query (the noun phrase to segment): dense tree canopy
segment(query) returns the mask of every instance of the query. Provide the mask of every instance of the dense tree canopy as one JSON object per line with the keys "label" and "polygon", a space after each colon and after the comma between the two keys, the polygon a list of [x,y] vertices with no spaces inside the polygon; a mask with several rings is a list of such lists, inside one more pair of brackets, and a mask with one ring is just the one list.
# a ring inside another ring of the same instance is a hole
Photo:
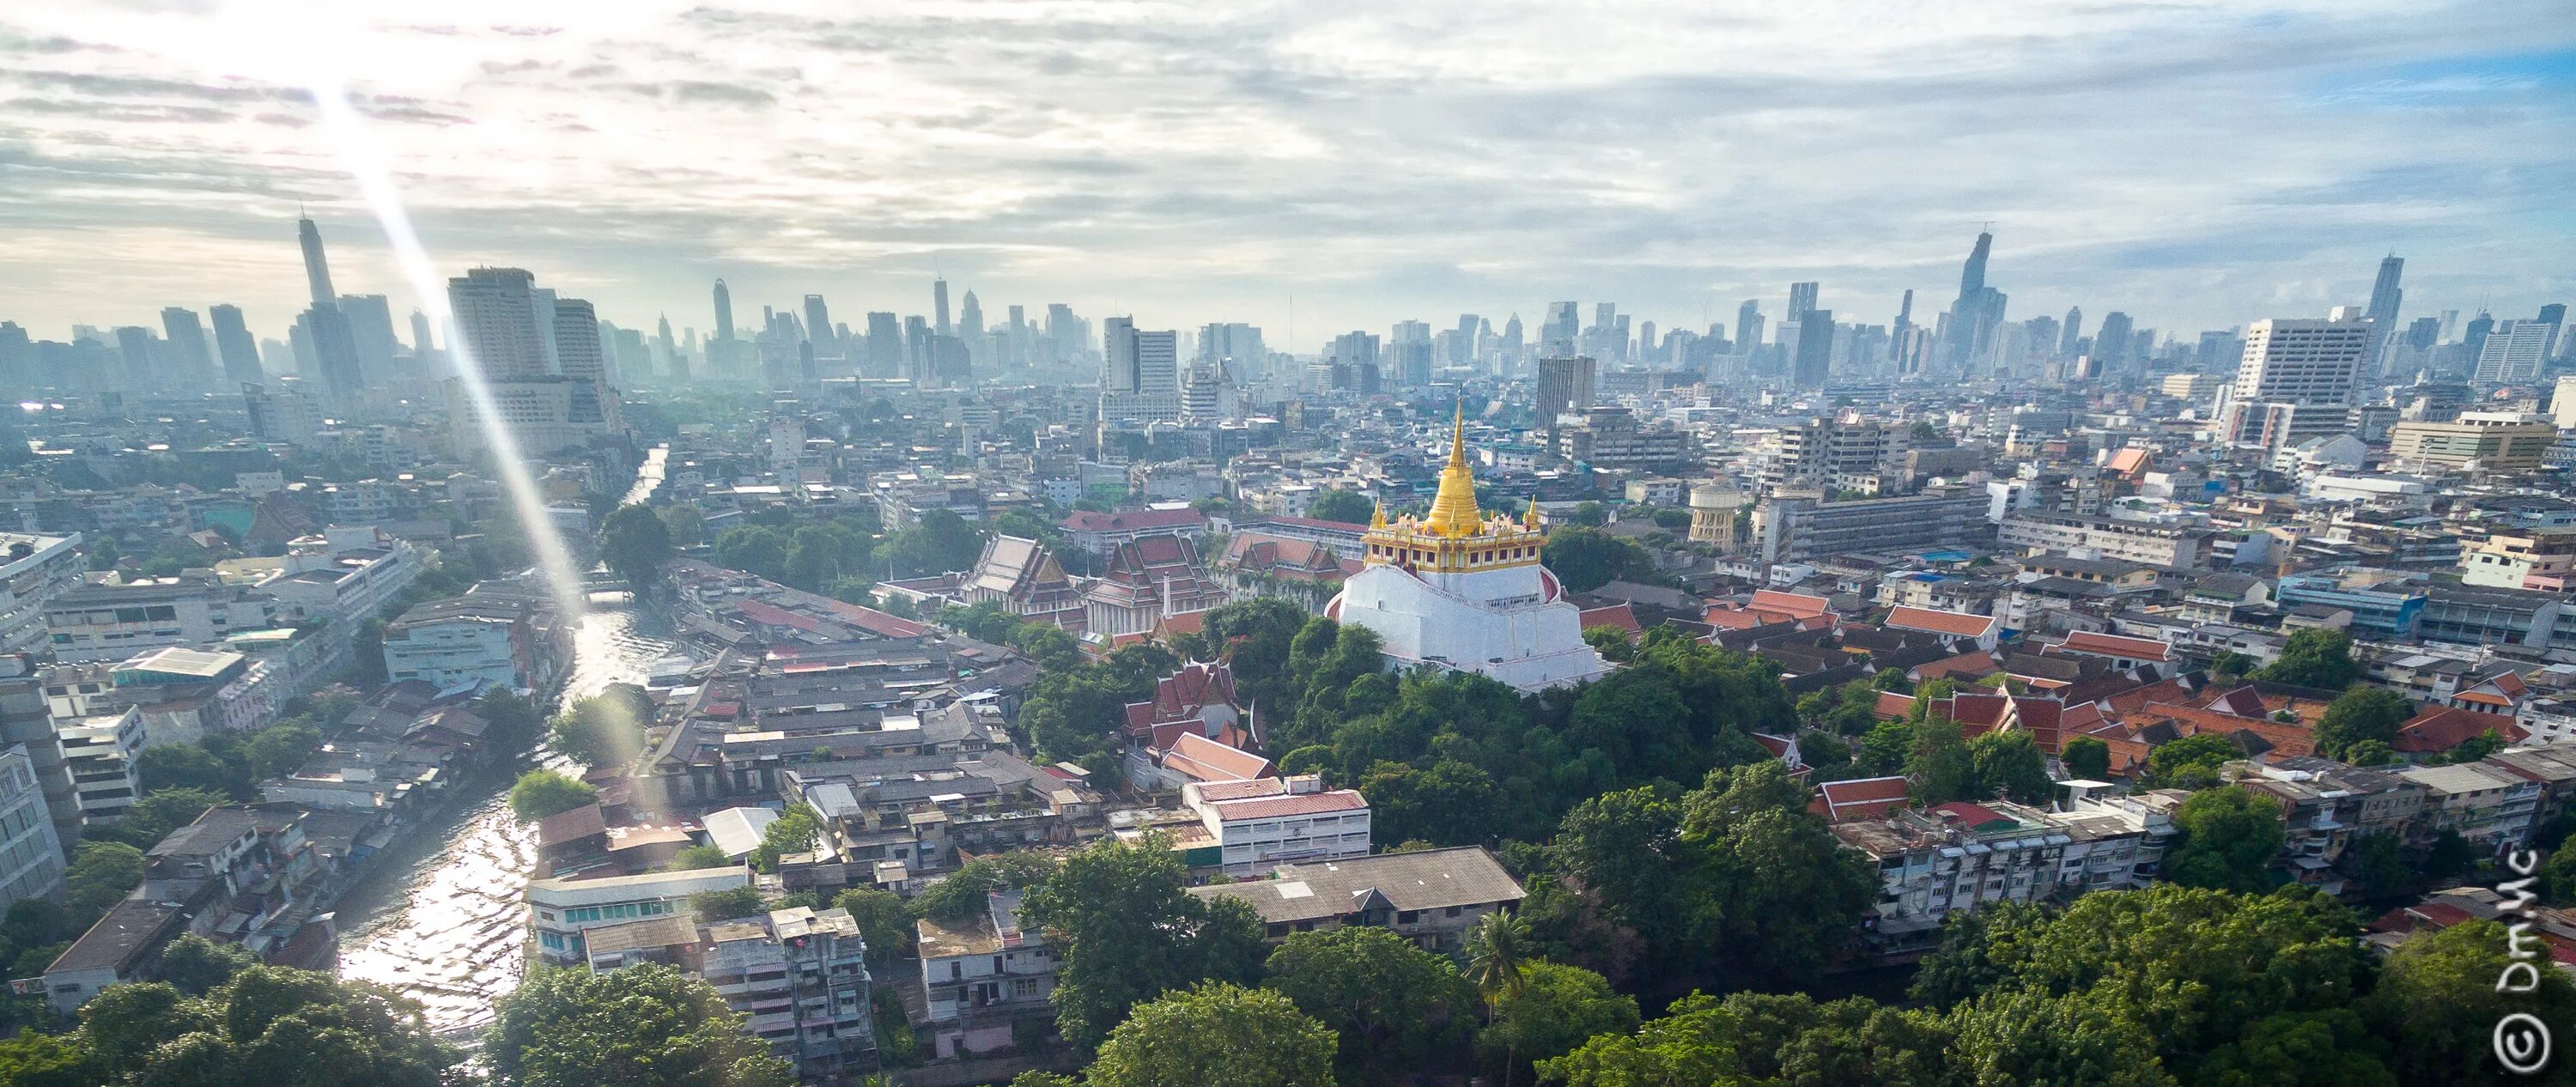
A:
{"label": "dense tree canopy", "polygon": [[2167,850],[2163,874],[2168,881],[2186,886],[2250,892],[2265,890],[2276,882],[2270,868],[2286,837],[2282,811],[2276,804],[2238,785],[2196,792],[2177,809],[2172,817],[2180,838]]}
{"label": "dense tree canopy", "polygon": [[2351,658],[2352,638],[2347,632],[2331,628],[2313,627],[2292,632],[2285,641],[2281,654],[2272,664],[2253,672],[2253,678],[2327,691],[2341,691],[2363,678],[2362,667]]}
{"label": "dense tree canopy", "polygon": [[[1078,1047],[1098,1046],[1138,1003],[1207,980],[1247,983],[1257,980],[1265,953],[1260,922],[1247,905],[1232,899],[1203,900],[1187,894],[1186,870],[1180,858],[1158,835],[1135,843],[1106,838],[1066,858],[1060,870],[1022,899],[1023,922],[1044,931],[1059,963],[1055,1000],[1061,1033]],[[1324,1060],[1328,1063],[1333,1044],[1327,1031]]]}
{"label": "dense tree canopy", "polygon": [[[0,1048],[0,1072],[10,1072],[12,1062],[26,1063],[62,1084],[290,1084],[296,1087],[439,1087],[463,1055],[429,1030],[416,1003],[366,983],[345,983],[327,975],[266,965],[242,965],[237,954],[179,949],[191,982],[215,981],[201,997],[162,982],[113,985],[82,1008],[80,1029],[58,1039]],[[14,1071],[0,1082],[42,1084],[45,1078],[17,1078]]]}
{"label": "dense tree canopy", "polygon": [[1267,958],[1265,986],[1289,998],[1298,1009],[1335,1031],[1339,1039],[1335,1068],[1342,1084],[1389,1083],[1438,1063],[1465,1043],[1475,1004],[1473,989],[1449,959],[1428,952],[1391,931],[1367,925],[1292,934]]}
{"label": "dense tree canopy", "polygon": [[767,1045],[744,1029],[746,1017],[730,1009],[708,984],[656,963],[606,973],[533,966],[517,990],[498,1002],[496,1020],[486,1036],[484,1052],[499,1083],[515,1087],[785,1087],[795,1081],[788,1064],[769,1054]]}
{"label": "dense tree canopy", "polygon": [[598,789],[558,771],[539,767],[522,774],[510,791],[510,802],[514,815],[522,822],[531,822],[597,802]]}
{"label": "dense tree canopy", "polygon": [[1307,516],[1318,519],[1361,525],[1370,524],[1376,504],[1366,496],[1352,491],[1328,488],[1317,492],[1309,505]]}
{"label": "dense tree canopy", "polygon": [[659,579],[659,566],[673,555],[673,543],[669,526],[646,505],[632,504],[619,507],[606,518],[599,531],[598,550],[601,558],[611,570],[640,591]]}
{"label": "dense tree canopy", "polygon": [[2356,684],[2327,707],[2315,730],[2315,745],[2318,754],[2335,759],[2346,759],[2356,744],[2373,741],[2383,746],[2394,742],[2399,728],[2413,713],[2413,705],[2399,693],[2383,687]]}
{"label": "dense tree canopy", "polygon": [[1588,592],[1614,580],[1653,582],[1657,576],[1651,556],[1637,543],[1596,528],[1577,525],[1550,531],[1542,546],[1542,562],[1570,592]]}
{"label": "dense tree canopy", "polygon": [[1084,1078],[1089,1087],[1205,1087],[1219,1083],[1235,1087],[1334,1087],[1333,1064],[1336,1046],[1335,1034],[1278,993],[1212,981],[1142,1003],[1108,1035]]}

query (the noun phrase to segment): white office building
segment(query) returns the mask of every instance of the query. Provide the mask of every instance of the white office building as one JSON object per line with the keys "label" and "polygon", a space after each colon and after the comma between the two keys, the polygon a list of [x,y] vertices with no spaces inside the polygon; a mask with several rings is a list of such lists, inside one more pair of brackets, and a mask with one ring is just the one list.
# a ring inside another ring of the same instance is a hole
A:
{"label": "white office building", "polygon": [[2535,379],[2558,330],[2558,325],[2535,320],[2498,320],[2483,341],[2472,380],[2479,384],[2522,384]]}
{"label": "white office building", "polygon": [[2222,418],[2224,441],[2269,448],[2348,431],[2359,373],[2372,343],[2372,326],[2367,321],[2271,319],[2254,323],[2246,333],[2244,354]]}
{"label": "white office building", "polygon": [[65,869],[63,851],[31,758],[24,745],[13,745],[0,752],[0,911],[20,900],[49,895],[61,884]]}
{"label": "white office building", "polygon": [[78,552],[83,538],[79,533],[58,536],[0,532],[0,653],[32,651],[44,640],[46,630],[43,613],[47,601],[82,585],[87,560]]}

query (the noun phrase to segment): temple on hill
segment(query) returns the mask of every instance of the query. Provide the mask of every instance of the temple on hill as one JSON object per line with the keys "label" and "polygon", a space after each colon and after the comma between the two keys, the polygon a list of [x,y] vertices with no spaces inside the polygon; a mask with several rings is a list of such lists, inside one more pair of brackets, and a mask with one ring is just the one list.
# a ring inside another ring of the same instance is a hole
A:
{"label": "temple on hill", "polygon": [[1427,665],[1481,673],[1526,692],[1589,680],[1612,668],[1582,637],[1579,614],[1552,573],[1539,564],[1544,535],[1534,524],[1502,516],[1487,518],[1478,510],[1464,447],[1462,415],[1454,425],[1450,456],[1428,516],[1388,519],[1381,505],[1363,539],[1364,567],[1327,606],[1325,614],[1341,622],[1365,626],[1379,635],[1384,653],[1400,665]]}

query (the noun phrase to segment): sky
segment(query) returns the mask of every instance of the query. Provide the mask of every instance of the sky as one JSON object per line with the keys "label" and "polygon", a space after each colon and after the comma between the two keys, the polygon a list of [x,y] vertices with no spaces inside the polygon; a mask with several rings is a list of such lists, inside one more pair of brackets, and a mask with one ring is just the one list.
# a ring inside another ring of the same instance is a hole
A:
{"label": "sky", "polygon": [[2178,335],[2364,302],[2380,256],[2406,256],[2407,316],[2486,305],[2509,317],[2576,294],[2576,7],[2563,0],[2178,0],[2147,4],[2052,0],[1214,3],[1025,0],[806,4],[89,0],[0,7],[0,317],[62,339],[73,325],[156,324],[161,306],[243,305],[255,334],[279,337],[304,298],[294,222],[300,207],[321,223],[340,290],[414,303],[308,89],[346,86],[440,270],[516,265],[623,325],[711,328],[710,283],[727,279],[740,325],[818,292],[853,326],[870,310],[929,313],[932,277],[979,295],[988,320],[1062,300],[1089,318],[1131,312],[1146,329],[1248,320],[1277,348],[1312,352],[1333,334],[1416,318],[1452,328],[1461,312],[1538,323],[1549,300],[1607,301],[1666,328],[1728,322],[1746,297],[1777,322],[1791,280],[1821,280],[1824,307],[1883,324],[1912,287],[1919,321],[1947,306],[1976,232],[1996,233],[1989,283],[2009,294],[2008,319],[2117,309]]}

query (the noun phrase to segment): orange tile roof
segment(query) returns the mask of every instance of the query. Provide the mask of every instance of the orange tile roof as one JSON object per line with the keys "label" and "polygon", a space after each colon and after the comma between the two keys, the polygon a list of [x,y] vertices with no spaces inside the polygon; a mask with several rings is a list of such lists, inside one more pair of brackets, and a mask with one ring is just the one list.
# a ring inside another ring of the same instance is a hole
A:
{"label": "orange tile roof", "polygon": [[1981,638],[1994,630],[1998,622],[1993,617],[1946,611],[1899,606],[1892,609],[1884,625],[1892,628],[1921,631],[1959,637]]}
{"label": "orange tile roof", "polygon": [[2171,647],[2165,643],[2149,639],[2085,632],[2072,632],[2062,643],[2044,648],[2044,652],[2081,654],[2161,662],[2169,660]]}
{"label": "orange tile roof", "polygon": [[1817,795],[1811,802],[1810,811],[1835,823],[1856,819],[1876,818],[1905,807],[1908,803],[1909,781],[1903,776],[1886,777],[1829,782],[1819,786]]}
{"label": "orange tile roof", "polygon": [[2424,711],[2401,726],[2391,746],[2397,752],[2407,754],[2432,754],[2446,751],[2489,730],[2494,730],[2510,743],[2527,738],[2528,732],[2508,718],[2451,707],[2427,707]]}

